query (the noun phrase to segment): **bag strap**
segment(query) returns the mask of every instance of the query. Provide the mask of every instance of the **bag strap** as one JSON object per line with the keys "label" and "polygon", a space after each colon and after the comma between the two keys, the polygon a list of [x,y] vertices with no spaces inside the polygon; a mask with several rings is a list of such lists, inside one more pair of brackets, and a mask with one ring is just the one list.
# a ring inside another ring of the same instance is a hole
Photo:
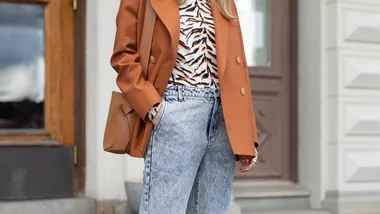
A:
{"label": "bag strap", "polygon": [[153,32],[157,15],[153,9],[150,0],[147,0],[146,10],[145,13],[143,27],[140,46],[140,62],[142,66],[143,72],[145,73],[145,77],[147,80],[147,72],[150,54]]}

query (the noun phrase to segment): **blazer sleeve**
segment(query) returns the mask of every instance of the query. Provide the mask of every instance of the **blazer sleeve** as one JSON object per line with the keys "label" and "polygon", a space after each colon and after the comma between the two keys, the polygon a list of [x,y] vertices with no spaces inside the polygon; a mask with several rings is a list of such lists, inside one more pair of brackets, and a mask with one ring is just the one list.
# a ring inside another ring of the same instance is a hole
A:
{"label": "blazer sleeve", "polygon": [[149,110],[155,105],[161,102],[162,98],[151,82],[147,81],[141,65],[139,61],[140,55],[137,49],[137,42],[138,20],[144,20],[138,18],[139,5],[140,1],[138,0],[121,0],[119,9],[116,20],[116,33],[114,45],[114,50],[111,59],[111,65],[118,73],[116,82],[128,102],[140,118],[146,121],[146,116]]}

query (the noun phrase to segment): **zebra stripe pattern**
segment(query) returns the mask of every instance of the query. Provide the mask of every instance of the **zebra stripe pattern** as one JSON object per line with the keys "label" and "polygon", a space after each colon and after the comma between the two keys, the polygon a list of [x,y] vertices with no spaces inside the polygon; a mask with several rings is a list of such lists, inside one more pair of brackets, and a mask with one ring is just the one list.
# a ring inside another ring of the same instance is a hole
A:
{"label": "zebra stripe pattern", "polygon": [[205,87],[218,88],[219,84],[217,68],[214,20],[213,20],[211,4],[209,0],[189,0],[184,4],[180,5],[179,9],[180,15],[180,34],[177,59],[176,60],[176,64],[169,80],[169,85],[179,85],[197,87]]}

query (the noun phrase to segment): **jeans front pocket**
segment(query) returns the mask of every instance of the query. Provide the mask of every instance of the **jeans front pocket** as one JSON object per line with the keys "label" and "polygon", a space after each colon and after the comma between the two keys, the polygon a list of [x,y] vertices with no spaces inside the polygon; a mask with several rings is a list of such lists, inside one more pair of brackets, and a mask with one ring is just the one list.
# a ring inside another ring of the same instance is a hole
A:
{"label": "jeans front pocket", "polygon": [[153,128],[153,132],[157,130],[158,129],[160,125],[166,110],[167,105],[167,101],[166,103],[165,99],[163,99],[161,106],[160,112],[158,116],[157,123]]}
{"label": "jeans front pocket", "polygon": [[160,113],[157,117],[157,124],[153,128],[148,146],[147,151],[145,158],[144,184],[144,190],[142,199],[140,203],[140,209],[139,213],[143,214],[150,213],[151,209],[150,211],[149,204],[151,195],[152,187],[152,182],[154,178],[152,175],[152,170],[154,158],[155,143],[155,139],[157,134],[156,132],[157,130],[160,126],[162,120],[163,120],[165,112],[166,112],[167,102],[163,99],[160,109]]}

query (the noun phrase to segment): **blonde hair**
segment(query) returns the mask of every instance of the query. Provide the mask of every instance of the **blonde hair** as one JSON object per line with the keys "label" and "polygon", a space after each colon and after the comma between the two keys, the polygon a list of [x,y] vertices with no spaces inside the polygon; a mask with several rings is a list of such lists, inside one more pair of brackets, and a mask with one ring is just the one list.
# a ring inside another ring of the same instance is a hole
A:
{"label": "blonde hair", "polygon": [[[232,11],[233,7],[233,0],[216,0],[217,4],[218,7],[222,15],[227,19],[233,19],[237,17],[235,16],[234,16]],[[188,0],[178,0],[178,3],[181,4],[185,3]],[[208,0],[210,1],[212,0]]]}

